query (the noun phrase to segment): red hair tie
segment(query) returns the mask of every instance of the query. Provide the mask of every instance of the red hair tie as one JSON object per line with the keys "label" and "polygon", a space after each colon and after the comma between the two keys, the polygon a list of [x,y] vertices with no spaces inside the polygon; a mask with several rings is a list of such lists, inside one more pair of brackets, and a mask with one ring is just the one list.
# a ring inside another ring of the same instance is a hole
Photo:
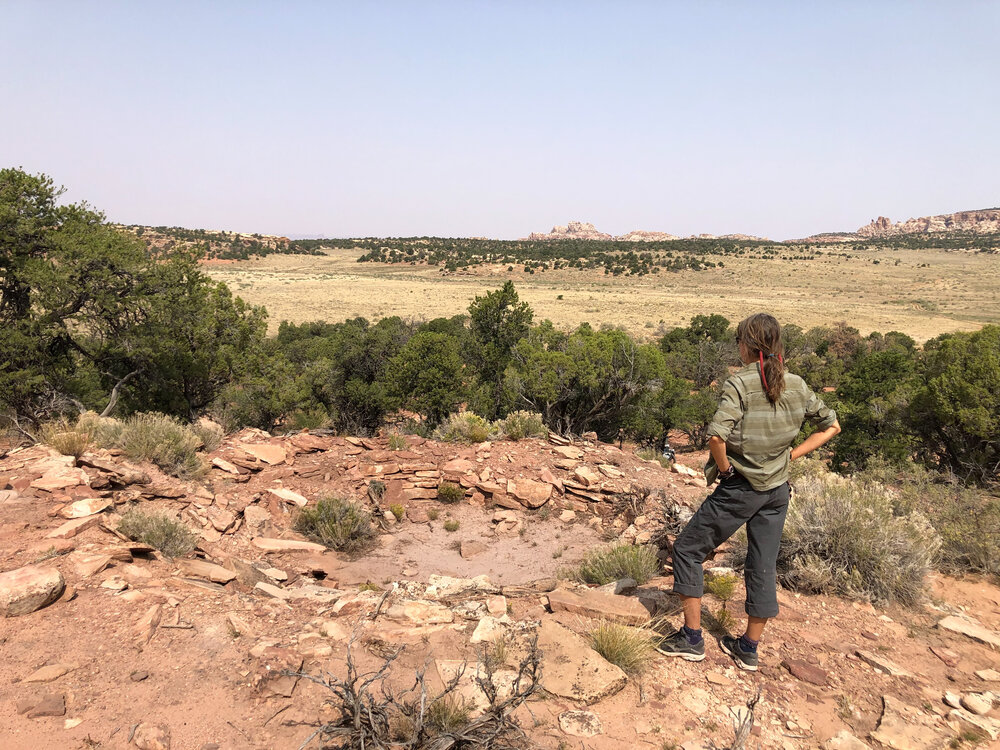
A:
{"label": "red hair tie", "polygon": [[759,351],[760,365],[760,372],[765,392],[768,391],[768,386],[764,369],[764,356],[762,351]]}

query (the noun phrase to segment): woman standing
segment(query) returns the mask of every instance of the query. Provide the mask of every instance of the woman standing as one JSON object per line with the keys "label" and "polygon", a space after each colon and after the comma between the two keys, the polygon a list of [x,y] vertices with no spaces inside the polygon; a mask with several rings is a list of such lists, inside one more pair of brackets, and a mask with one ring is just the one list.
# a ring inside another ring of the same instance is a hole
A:
{"label": "woman standing", "polygon": [[[740,638],[727,635],[720,639],[720,647],[744,670],[757,671],[757,646],[767,620],[779,614],[776,593],[776,561],[790,494],[788,481],[789,463],[822,446],[841,431],[836,416],[799,376],[785,372],[779,322],[767,313],[754,314],[738,324],[736,338],[744,368],[732,375],[723,386],[721,403],[708,430],[711,457],[705,471],[708,484],[720,481],[675,541],[673,550],[674,592],[681,596],[685,623],[677,633],[662,640],[657,648],[663,654],[700,662],[706,656],[701,627],[701,601],[704,585],[703,563],[716,548],[746,524],[748,543],[745,569],[747,628]],[[798,446],[790,448],[806,419],[817,426],[817,430]]]}

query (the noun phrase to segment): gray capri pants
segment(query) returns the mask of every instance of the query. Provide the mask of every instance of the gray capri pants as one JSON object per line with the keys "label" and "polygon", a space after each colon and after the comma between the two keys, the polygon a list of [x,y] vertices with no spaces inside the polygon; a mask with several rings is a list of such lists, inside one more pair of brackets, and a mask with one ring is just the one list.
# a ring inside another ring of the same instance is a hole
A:
{"label": "gray capri pants", "polygon": [[776,594],[776,562],[790,495],[788,482],[768,491],[757,492],[743,476],[738,476],[722,481],[701,506],[675,541],[673,551],[674,582],[673,592],[687,596],[702,597],[704,588],[703,563],[713,551],[746,523],[748,546],[745,567],[746,598],[745,611],[752,617],[769,618],[776,616],[779,610]]}

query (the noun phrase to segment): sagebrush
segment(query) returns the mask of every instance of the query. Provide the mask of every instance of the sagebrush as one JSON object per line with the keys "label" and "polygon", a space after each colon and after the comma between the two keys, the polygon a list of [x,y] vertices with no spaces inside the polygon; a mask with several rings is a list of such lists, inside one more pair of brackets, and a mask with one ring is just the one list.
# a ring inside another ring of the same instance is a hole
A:
{"label": "sagebrush", "polygon": [[486,420],[472,412],[464,411],[451,414],[435,431],[433,435],[435,439],[445,442],[452,442],[469,444],[483,442],[489,440],[493,434],[491,426]]}
{"label": "sagebrush", "polygon": [[[918,512],[896,516],[891,493],[881,483],[846,478],[827,473],[802,475],[795,484],[795,491],[790,503],[777,563],[777,575],[783,586],[809,593],[828,593],[884,604],[895,602],[909,606],[917,604],[924,594],[926,573],[933,567],[940,545],[940,538],[926,517]],[[746,536],[742,533],[735,538],[734,563],[741,563],[745,554]]]}
{"label": "sagebrush", "polygon": [[532,437],[544,438],[548,436],[548,430],[545,425],[541,414],[527,411],[515,411],[504,418],[494,423],[494,429],[500,437],[515,441]]}
{"label": "sagebrush", "polygon": [[166,556],[171,558],[184,556],[194,549],[197,537],[191,529],[181,522],[162,513],[147,513],[135,507],[124,513],[118,527],[118,531],[125,536],[136,541],[151,545]]}
{"label": "sagebrush", "polygon": [[345,499],[334,497],[321,498],[314,506],[306,506],[299,511],[295,523],[295,529],[309,538],[330,548],[352,554],[358,554],[370,548],[374,543],[376,532],[372,524],[370,514],[360,505]]}

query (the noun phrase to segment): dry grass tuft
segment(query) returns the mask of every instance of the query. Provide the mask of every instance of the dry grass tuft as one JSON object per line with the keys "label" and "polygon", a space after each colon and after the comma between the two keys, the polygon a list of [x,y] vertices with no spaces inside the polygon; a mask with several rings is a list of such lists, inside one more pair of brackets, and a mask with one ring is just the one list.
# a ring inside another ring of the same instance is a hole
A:
{"label": "dry grass tuft", "polygon": [[655,652],[653,631],[626,626],[618,623],[603,621],[588,633],[592,648],[610,663],[614,664],[630,675],[640,674],[646,670],[652,661]]}
{"label": "dry grass tuft", "polygon": [[589,552],[576,570],[573,571],[573,577],[585,583],[602,585],[626,578],[634,579],[640,585],[646,582],[656,574],[659,569],[659,563],[655,552],[651,547],[621,544]]}

